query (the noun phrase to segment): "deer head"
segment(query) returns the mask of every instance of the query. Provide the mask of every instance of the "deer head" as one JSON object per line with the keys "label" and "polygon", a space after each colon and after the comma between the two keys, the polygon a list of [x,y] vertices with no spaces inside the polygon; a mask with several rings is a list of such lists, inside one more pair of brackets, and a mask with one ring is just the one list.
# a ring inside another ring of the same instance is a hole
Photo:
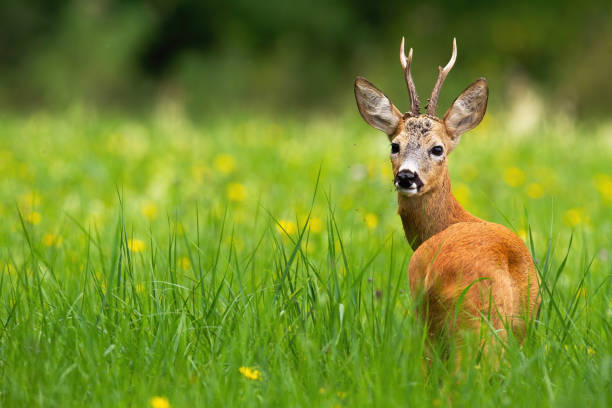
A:
{"label": "deer head", "polygon": [[391,159],[394,177],[394,184],[399,193],[405,196],[415,196],[424,194],[435,189],[442,181],[447,168],[447,156],[457,145],[463,133],[470,130],[480,123],[486,111],[488,96],[488,85],[484,78],[478,79],[464,90],[455,100],[441,120],[436,115],[436,107],[439,93],[446,76],[452,68],[456,59],[456,40],[453,38],[453,50],[451,59],[444,68],[439,67],[439,75],[426,108],[426,114],[420,114],[419,101],[410,71],[413,49],[409,51],[408,58],[404,52],[404,39],[402,38],[400,50],[400,59],[411,100],[410,111],[402,115],[399,111],[384,94],[365,78],[357,77],[355,84],[355,96],[360,114],[367,123],[387,134],[391,143]]}

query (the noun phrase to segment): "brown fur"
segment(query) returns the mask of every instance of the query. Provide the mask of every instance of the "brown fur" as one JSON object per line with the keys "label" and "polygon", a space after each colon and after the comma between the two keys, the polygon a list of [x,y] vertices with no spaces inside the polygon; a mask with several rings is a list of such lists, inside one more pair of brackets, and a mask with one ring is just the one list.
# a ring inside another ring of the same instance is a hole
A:
{"label": "brown fur", "polygon": [[[524,336],[526,319],[533,318],[539,306],[539,280],[530,254],[525,245],[514,233],[504,226],[484,221],[468,213],[452,195],[447,163],[448,154],[456,147],[462,134],[479,124],[487,110],[488,86],[485,78],[480,78],[468,87],[453,103],[442,120],[432,115],[401,114],[385,95],[364,78],[358,78],[355,83],[355,93],[360,113],[369,124],[385,132],[397,150],[392,152],[391,159],[394,176],[407,170],[416,175],[422,183],[417,187],[398,188],[398,209],[407,239],[414,250],[409,267],[410,288],[414,297],[423,300],[419,314],[426,319],[431,335],[456,334],[458,329],[480,330],[484,322],[495,330],[497,336],[504,338],[509,327],[520,340]],[[432,147],[443,148],[443,154],[432,154]]]}

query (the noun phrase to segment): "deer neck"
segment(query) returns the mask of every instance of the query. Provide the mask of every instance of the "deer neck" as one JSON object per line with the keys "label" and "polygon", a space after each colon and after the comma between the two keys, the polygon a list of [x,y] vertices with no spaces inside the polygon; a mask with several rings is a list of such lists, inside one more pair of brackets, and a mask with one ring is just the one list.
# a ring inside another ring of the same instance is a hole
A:
{"label": "deer neck", "polygon": [[432,236],[442,231],[451,225],[460,222],[476,222],[481,221],[467,212],[457,201],[452,194],[448,169],[445,169],[442,179],[436,186],[426,193],[420,196],[408,197],[398,194],[398,212],[401,218],[406,237],[413,250],[417,249],[421,244]]}

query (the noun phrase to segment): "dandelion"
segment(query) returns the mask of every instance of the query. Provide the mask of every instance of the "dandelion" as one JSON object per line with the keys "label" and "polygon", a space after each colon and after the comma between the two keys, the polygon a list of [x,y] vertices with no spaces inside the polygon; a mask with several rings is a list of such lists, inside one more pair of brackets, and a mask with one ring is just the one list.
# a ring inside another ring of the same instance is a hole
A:
{"label": "dandelion", "polygon": [[216,156],[214,160],[214,167],[220,172],[224,174],[229,174],[234,171],[235,167],[235,159],[233,156],[226,154],[221,154]]}
{"label": "dandelion", "polygon": [[526,193],[528,197],[532,199],[536,199],[541,198],[544,194],[544,190],[542,186],[540,184],[536,183],[531,183],[527,185],[526,189]]}
{"label": "dandelion", "polygon": [[378,218],[376,214],[372,213],[366,213],[364,217],[364,221],[367,228],[371,230],[375,229],[378,225]]}
{"label": "dandelion", "polygon": [[460,204],[464,205],[464,206],[468,204],[470,200],[470,196],[471,192],[469,187],[466,185],[462,183],[457,183],[453,188],[453,194],[454,196]]}
{"label": "dandelion", "polygon": [[280,233],[285,233],[289,235],[293,234],[297,232],[297,226],[295,222],[286,220],[279,220],[278,224],[276,226],[277,231]]}
{"label": "dandelion", "polygon": [[142,252],[146,249],[146,245],[142,240],[136,239],[130,239],[128,242],[128,248],[131,252],[138,253]]}
{"label": "dandelion", "polygon": [[170,408],[171,406],[168,399],[166,397],[156,396],[150,399],[150,404],[151,408]]}
{"label": "dandelion", "polygon": [[595,181],[596,187],[605,202],[612,203],[612,177],[606,174],[596,174]]}
{"label": "dandelion", "polygon": [[570,227],[574,227],[584,222],[585,222],[585,216],[582,210],[578,208],[572,208],[564,213],[563,220],[564,224]]}
{"label": "dandelion", "polygon": [[233,182],[228,185],[226,192],[228,199],[235,202],[241,202],[245,200],[247,196],[247,191],[245,186],[241,183]]}
{"label": "dandelion", "polygon": [[54,246],[59,247],[62,243],[62,237],[56,234],[48,233],[47,233],[43,235],[42,240],[43,245],[44,245],[48,247]]}
{"label": "dandelion", "polygon": [[519,187],[524,183],[525,179],[525,173],[521,169],[514,167],[509,167],[505,169],[503,177],[505,181],[509,186],[514,187]]}
{"label": "dandelion", "polygon": [[40,213],[35,211],[32,212],[26,215],[26,221],[31,224],[34,225],[38,225],[41,221],[42,217]]}
{"label": "dandelion", "polygon": [[177,266],[181,269],[185,270],[190,268],[191,264],[189,258],[185,256],[181,256],[177,261]]}
{"label": "dandelion", "polygon": [[317,234],[321,232],[323,228],[323,223],[321,219],[318,217],[314,216],[309,219],[309,221],[308,225],[310,232]]}
{"label": "dandelion", "polygon": [[28,193],[24,194],[19,197],[19,202],[22,206],[27,207],[33,208],[39,206],[41,201],[41,198],[38,192],[33,191]]}
{"label": "dandelion", "polygon": [[146,202],[148,203],[144,203],[141,207],[141,211],[144,216],[149,220],[152,220],[158,217],[158,208],[156,204],[151,202]]}
{"label": "dandelion", "polygon": [[246,378],[250,380],[261,380],[261,374],[258,370],[243,366],[239,368],[239,372]]}

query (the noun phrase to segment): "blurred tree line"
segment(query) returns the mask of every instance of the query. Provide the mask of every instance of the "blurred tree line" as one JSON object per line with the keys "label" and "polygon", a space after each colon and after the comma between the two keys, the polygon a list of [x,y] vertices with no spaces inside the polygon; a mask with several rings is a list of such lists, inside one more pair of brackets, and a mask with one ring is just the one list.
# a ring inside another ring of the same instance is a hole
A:
{"label": "blurred tree line", "polygon": [[79,102],[111,110],[147,111],[161,100],[179,101],[197,118],[242,109],[279,111],[306,109],[322,110],[352,108],[352,82],[356,75],[366,76],[389,95],[404,111],[408,102],[398,58],[400,38],[406,35],[407,45],[414,48],[413,73],[421,99],[426,99],[436,78],[438,65],[444,65],[450,56],[452,36],[458,39],[458,60],[441,95],[441,111],[466,86],[481,75],[489,78],[493,103],[503,103],[515,83],[527,84],[546,96],[546,105],[583,116],[606,116],[612,105],[612,81],[608,80],[612,61],[612,7],[607,0],[572,1],[506,2],[463,0],[431,2],[344,0],[259,0],[230,0],[70,1],[27,0],[0,2],[0,108],[4,110],[59,109]]}

